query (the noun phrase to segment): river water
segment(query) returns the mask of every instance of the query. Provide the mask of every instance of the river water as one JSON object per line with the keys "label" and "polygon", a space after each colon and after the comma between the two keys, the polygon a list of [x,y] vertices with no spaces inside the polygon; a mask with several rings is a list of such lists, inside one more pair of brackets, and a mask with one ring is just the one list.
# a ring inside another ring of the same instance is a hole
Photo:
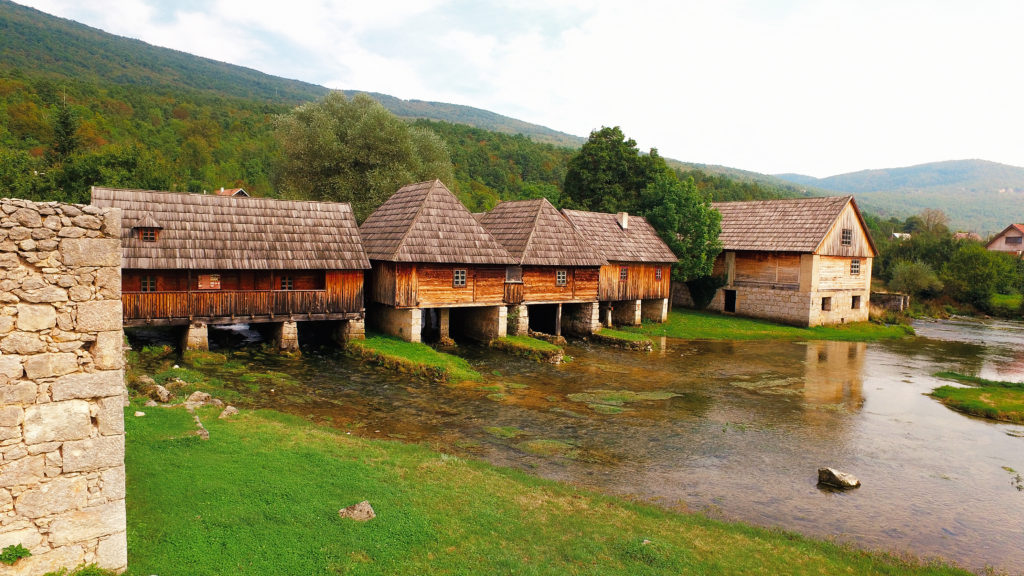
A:
{"label": "river water", "polygon": [[[291,383],[260,389],[249,405],[292,411],[364,436],[417,442],[539,475],[677,509],[700,511],[715,517],[777,527],[873,549],[950,560],[978,572],[990,567],[1015,574],[1024,572],[1024,495],[1015,471],[1024,471],[1024,426],[994,423],[955,413],[924,394],[945,382],[931,375],[947,369],[999,380],[1024,380],[1024,324],[948,321],[918,323],[918,339],[877,343],[811,342],[715,342],[666,339],[654,353],[627,352],[575,341],[566,348],[573,361],[555,367],[501,354],[477,346],[463,345],[456,351],[485,376],[485,382],[442,385],[366,367],[326,347],[308,347],[300,360],[262,354],[253,346],[220,350],[254,371],[274,370],[292,377]],[[840,493],[816,487],[816,470],[827,465],[856,475],[864,485],[856,490]],[[153,335],[136,331],[132,338],[144,342]],[[216,374],[233,386],[237,374]]]}

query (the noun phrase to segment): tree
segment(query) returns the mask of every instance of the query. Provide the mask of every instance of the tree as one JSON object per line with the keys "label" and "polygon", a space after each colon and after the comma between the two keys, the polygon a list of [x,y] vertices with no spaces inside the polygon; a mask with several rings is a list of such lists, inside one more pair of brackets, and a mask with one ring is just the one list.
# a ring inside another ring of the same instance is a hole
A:
{"label": "tree", "polygon": [[673,278],[680,281],[686,281],[710,275],[716,257],[722,248],[719,239],[721,214],[711,207],[709,198],[698,191],[692,178],[682,182],[670,170],[665,170],[655,176],[654,181],[646,187],[642,193],[639,211],[659,233],[679,259],[672,269]]}
{"label": "tree", "polygon": [[71,156],[79,147],[80,141],[77,133],[78,121],[72,110],[65,104],[58,107],[54,123],[54,137],[51,152],[52,161],[59,163]]}
{"label": "tree", "polygon": [[887,286],[894,291],[906,293],[916,296],[924,296],[933,297],[942,291],[943,285],[937,275],[929,265],[923,262],[902,262],[895,263],[892,270],[892,277]]}
{"label": "tree", "polygon": [[980,243],[970,242],[961,244],[942,269],[942,277],[947,292],[955,299],[987,310],[992,294],[1007,292],[1013,285],[1015,281],[1014,275],[1016,270],[1013,257],[1007,254],[988,251]]}
{"label": "tree", "polygon": [[438,178],[450,186],[454,184],[453,169],[445,143],[434,132],[412,126],[393,115],[369,96],[360,94],[350,100],[340,92],[331,92],[321,101],[301,106],[277,118],[276,132],[282,151],[279,183],[285,195],[298,198],[350,202],[357,218],[360,222],[401,186],[414,182]]}
{"label": "tree", "polygon": [[563,198],[565,206],[585,210],[605,212],[634,211],[643,190],[652,183],[657,175],[667,169],[665,162],[653,148],[647,156],[641,155],[634,140],[626,138],[619,127],[604,127],[591,133],[588,140],[568,163],[563,192]]}

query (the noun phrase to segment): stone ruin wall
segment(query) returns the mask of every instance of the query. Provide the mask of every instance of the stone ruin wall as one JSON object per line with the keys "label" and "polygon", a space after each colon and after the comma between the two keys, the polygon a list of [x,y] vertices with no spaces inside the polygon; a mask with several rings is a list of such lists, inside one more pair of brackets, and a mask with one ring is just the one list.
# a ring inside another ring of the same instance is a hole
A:
{"label": "stone ruin wall", "polygon": [[120,210],[2,198],[0,202],[0,548],[20,544],[33,554],[11,566],[0,565],[2,574],[35,575],[94,562],[105,568],[123,570],[127,564],[125,505],[123,339],[120,293]]}

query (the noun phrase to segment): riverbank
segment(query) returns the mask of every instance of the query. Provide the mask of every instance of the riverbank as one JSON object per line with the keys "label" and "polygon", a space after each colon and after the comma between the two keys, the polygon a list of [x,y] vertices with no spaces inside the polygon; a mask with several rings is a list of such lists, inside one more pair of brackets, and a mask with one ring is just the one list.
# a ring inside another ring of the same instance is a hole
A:
{"label": "riverbank", "polygon": [[942,386],[933,390],[931,395],[953,410],[988,419],[1019,424],[1024,424],[1024,383],[994,381],[953,372],[939,372],[934,376],[969,385],[968,387]]}
{"label": "riverbank", "polygon": [[[325,573],[400,574],[459,573],[603,574],[770,573],[801,574],[968,574],[950,567],[922,566],[911,561],[856,550],[779,531],[717,521],[617,499],[478,462],[438,453],[422,446],[363,439],[272,411],[247,412],[227,420],[218,420],[216,410],[202,408],[199,412],[211,438],[205,441],[194,435],[192,417],[182,408],[142,407],[136,403],[126,410],[130,574],[320,574]],[[378,517],[362,524],[338,517],[338,509],[368,499]],[[145,410],[145,417],[133,417],[135,410]]]}
{"label": "riverbank", "polygon": [[872,341],[903,338],[914,334],[913,328],[904,324],[893,324],[885,325],[866,322],[808,328],[802,328],[774,323],[769,321],[686,309],[674,309],[669,314],[665,323],[644,322],[640,327],[626,327],[621,330],[645,335],[653,338],[664,337],[694,340],[799,340]]}
{"label": "riverbank", "polygon": [[346,349],[351,353],[364,360],[372,362],[384,367],[427,377],[433,380],[456,382],[481,379],[481,375],[470,367],[465,360],[456,356],[440,352],[425,344],[408,342],[395,337],[367,334],[365,340],[353,340],[347,344]]}

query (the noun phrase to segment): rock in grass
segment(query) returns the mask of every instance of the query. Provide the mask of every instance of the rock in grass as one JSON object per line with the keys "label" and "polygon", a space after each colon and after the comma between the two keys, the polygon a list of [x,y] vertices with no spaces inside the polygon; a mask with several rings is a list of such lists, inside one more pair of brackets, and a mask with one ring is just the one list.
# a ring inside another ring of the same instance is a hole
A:
{"label": "rock in grass", "polygon": [[219,416],[219,419],[226,419],[239,413],[238,409],[234,407],[229,405],[222,412]]}
{"label": "rock in grass", "polygon": [[154,400],[150,399],[149,399],[145,402],[144,406],[147,407],[156,407],[160,405]]}
{"label": "rock in grass", "polygon": [[134,414],[135,417],[143,417],[146,415],[145,412],[141,411],[136,411]]}
{"label": "rock in grass", "polygon": [[368,501],[363,501],[339,510],[339,517],[344,518],[348,518],[357,521],[367,521],[376,517],[375,512]]}
{"label": "rock in grass", "polygon": [[146,394],[152,399],[164,403],[170,402],[174,395],[165,387],[158,384],[153,384],[146,389]]}
{"label": "rock in grass", "polygon": [[832,468],[819,468],[818,473],[818,483],[824,485],[840,489],[851,489],[859,487],[861,484],[859,480],[851,474],[839,471]]}

